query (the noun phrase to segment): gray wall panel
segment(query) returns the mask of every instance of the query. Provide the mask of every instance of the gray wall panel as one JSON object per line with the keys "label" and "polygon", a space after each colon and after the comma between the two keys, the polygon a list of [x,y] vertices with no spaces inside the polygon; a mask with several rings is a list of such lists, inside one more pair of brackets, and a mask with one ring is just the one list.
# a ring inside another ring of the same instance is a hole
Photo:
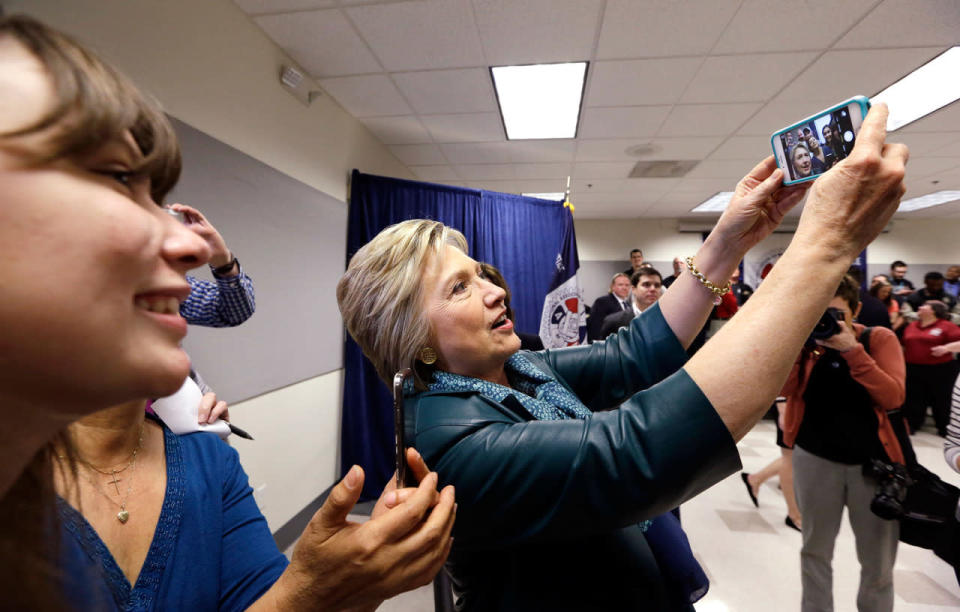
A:
{"label": "gray wall panel", "polygon": [[[183,148],[184,170],[180,183],[166,201],[186,203],[201,210],[224,237],[255,285],[257,308],[252,318],[239,327],[215,329],[192,326],[184,345],[204,379],[228,402],[238,402],[342,367],[342,324],[335,298],[335,285],[344,270],[347,208],[346,204],[286,175],[181,122],[173,120]],[[208,268],[191,272],[197,277],[212,280]]]}

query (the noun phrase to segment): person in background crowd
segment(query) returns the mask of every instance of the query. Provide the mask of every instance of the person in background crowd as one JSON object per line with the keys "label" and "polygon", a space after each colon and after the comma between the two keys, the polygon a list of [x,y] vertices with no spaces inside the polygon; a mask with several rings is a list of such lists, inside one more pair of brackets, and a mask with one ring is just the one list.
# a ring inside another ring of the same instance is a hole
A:
{"label": "person in background crowd", "polygon": [[875,482],[863,474],[863,464],[873,458],[885,457],[900,464],[905,460],[887,413],[901,406],[904,398],[904,359],[895,334],[883,327],[866,328],[853,322],[859,308],[859,286],[851,276],[845,276],[828,306],[843,314],[838,333],[802,350],[781,393],[788,399],[783,419],[784,443],[793,447],[794,486],[802,520],[803,543],[801,551],[802,612],[820,612],[833,609],[832,561],[835,541],[846,505],[861,568],[857,605],[858,611],[892,612],[894,597],[893,571],[900,523],[881,519],[870,510],[876,487]]}
{"label": "person in background crowd", "polygon": [[630,251],[630,261],[631,267],[622,272],[629,278],[640,269],[644,262],[643,254],[640,248],[636,248]]}
{"label": "person in background crowd", "polygon": [[893,293],[895,298],[902,305],[907,295],[912,294],[915,290],[913,283],[906,278],[908,267],[906,263],[900,260],[897,260],[891,263],[890,270],[890,281],[893,288]]}
{"label": "person in background crowd", "polygon": [[731,287],[731,291],[734,295],[738,306],[743,306],[752,295],[754,291],[752,287],[742,281],[742,278],[739,266],[734,272],[730,279]]}
{"label": "person in background crowd", "polygon": [[779,476],[780,486],[787,508],[787,515],[784,521],[786,526],[796,531],[802,531],[802,516],[796,501],[793,481],[792,448],[787,446],[783,440],[783,416],[786,406],[786,398],[778,397],[776,401],[776,408],[778,416],[776,427],[776,443],[781,451],[781,456],[769,463],[759,471],[754,473],[741,472],[741,477],[750,498],[755,507],[759,508],[759,498],[760,488],[764,482],[775,475]]}
{"label": "person in background crowd", "polygon": [[928,301],[917,309],[918,320],[911,322],[905,327],[902,339],[906,364],[907,379],[904,412],[912,433],[918,431],[926,420],[927,406],[931,407],[938,434],[943,437],[946,433],[952,385],[957,374],[955,362],[949,352],[936,350],[940,346],[960,340],[960,327],[947,320],[947,310],[945,305],[938,301]]}
{"label": "person in background crowd", "polygon": [[682,272],[683,268],[683,260],[679,257],[674,257],[672,264],[673,270],[673,274],[663,279],[663,286],[665,289],[670,287],[670,286]]}
{"label": "person in background crowd", "polygon": [[930,271],[924,275],[924,287],[907,296],[904,306],[909,305],[910,309],[905,314],[909,320],[915,320],[915,314],[923,303],[933,300],[941,302],[946,306],[950,320],[956,324],[960,319],[957,309],[957,299],[944,290],[944,275],[937,271]]}
{"label": "person in background crowd", "polygon": [[874,280],[869,291],[871,295],[880,301],[886,309],[889,317],[891,330],[898,332],[907,322],[900,313],[900,307],[898,302],[893,297],[891,284],[884,275],[878,275]]}
{"label": "person in background crowd", "polygon": [[852,277],[857,283],[859,288],[860,306],[860,311],[857,317],[857,322],[868,327],[880,326],[889,328],[891,327],[890,318],[887,307],[862,287],[862,272],[860,266],[852,266],[848,271],[848,275]]}
{"label": "person in background crowd", "polygon": [[604,319],[610,314],[630,309],[631,299],[631,289],[630,276],[623,273],[617,273],[612,277],[609,293],[597,298],[592,305],[587,322],[588,339],[591,343],[602,338],[601,331]]}
{"label": "person in background crowd", "polygon": [[960,266],[956,265],[951,265],[947,270],[944,276],[944,280],[943,289],[949,294],[960,301]]}
{"label": "person in background crowd", "polygon": [[652,267],[645,267],[631,277],[632,293],[631,308],[609,315],[604,319],[600,334],[600,340],[605,338],[620,328],[629,324],[632,319],[640,314],[655,303],[662,294],[662,283],[660,273]]}
{"label": "person in background crowd", "polygon": [[[960,473],[960,375],[954,382],[952,393],[950,417],[947,424],[944,445],[944,454],[947,464],[955,471]],[[960,342],[952,342],[947,344],[934,347],[930,350],[934,355],[939,356],[949,354],[954,355],[960,352]],[[960,519],[960,507],[956,518]]]}

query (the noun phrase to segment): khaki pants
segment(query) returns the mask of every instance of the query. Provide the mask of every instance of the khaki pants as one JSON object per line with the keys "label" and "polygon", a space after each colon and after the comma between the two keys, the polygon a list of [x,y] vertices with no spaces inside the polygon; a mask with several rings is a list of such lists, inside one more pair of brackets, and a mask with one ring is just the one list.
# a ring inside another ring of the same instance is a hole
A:
{"label": "khaki pants", "polygon": [[[874,496],[876,484],[862,475],[861,465],[847,465],[820,458],[795,445],[793,454],[794,484],[798,506],[801,512],[803,544],[801,551],[802,612],[833,612],[832,561],[835,542],[840,526],[844,505],[848,508],[849,520],[855,536],[856,550],[861,569],[857,608],[861,612],[891,612],[894,599],[893,572],[899,533],[899,522],[882,520],[871,512],[870,503]],[[840,609],[850,609],[844,603]]]}

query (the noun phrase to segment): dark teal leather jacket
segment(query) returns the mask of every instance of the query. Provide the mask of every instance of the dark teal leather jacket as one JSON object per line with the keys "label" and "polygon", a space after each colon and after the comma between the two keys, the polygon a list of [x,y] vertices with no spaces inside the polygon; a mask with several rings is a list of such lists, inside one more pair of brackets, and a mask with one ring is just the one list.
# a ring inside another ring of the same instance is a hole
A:
{"label": "dark teal leather jacket", "polygon": [[440,475],[440,485],[454,484],[458,505],[454,545],[448,564],[461,610],[692,610],[667,603],[656,563],[637,522],[666,512],[741,468],[734,441],[705,396],[682,369],[687,355],[655,305],[607,340],[586,346],[524,354],[537,366],[574,392],[595,413],[586,420],[536,421],[512,396],[499,403],[475,393],[423,392],[406,401],[406,439]]}

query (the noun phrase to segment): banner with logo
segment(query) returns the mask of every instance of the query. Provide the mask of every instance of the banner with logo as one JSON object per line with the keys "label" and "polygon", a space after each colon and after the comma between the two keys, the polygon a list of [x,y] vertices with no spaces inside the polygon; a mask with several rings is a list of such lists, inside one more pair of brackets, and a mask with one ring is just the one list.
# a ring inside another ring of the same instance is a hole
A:
{"label": "banner with logo", "polygon": [[549,291],[544,300],[539,331],[539,335],[546,348],[556,348],[585,343],[586,337],[586,318],[585,307],[578,275],[579,261],[576,244],[572,215],[567,208],[563,240],[554,260],[555,268]]}

